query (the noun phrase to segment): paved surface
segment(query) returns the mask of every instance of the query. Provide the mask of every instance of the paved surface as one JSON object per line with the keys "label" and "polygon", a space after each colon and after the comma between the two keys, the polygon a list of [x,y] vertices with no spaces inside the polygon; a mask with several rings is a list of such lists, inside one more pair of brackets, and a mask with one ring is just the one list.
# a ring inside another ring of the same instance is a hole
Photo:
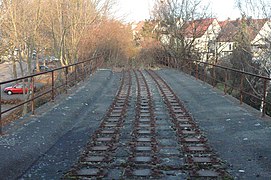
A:
{"label": "paved surface", "polygon": [[[113,99],[118,89],[120,74],[109,71],[98,71],[90,80],[75,93],[71,95],[66,96],[62,102],[43,106],[39,112],[47,111],[34,117],[26,117],[19,120],[6,129],[10,134],[0,138],[0,175],[1,179],[15,179],[19,177],[26,179],[59,179],[76,161],[85,145],[97,127],[99,126],[100,120]],[[271,179],[271,122],[269,118],[264,119],[260,118],[260,113],[248,107],[239,105],[237,101],[230,97],[225,96],[208,85],[196,80],[192,77],[186,75],[177,71],[164,69],[158,72],[167,82],[184,103],[208,138],[210,144],[222,160],[226,161],[229,166],[228,171],[237,179]],[[157,93],[157,89],[153,91]]]}
{"label": "paved surface", "polygon": [[58,179],[63,175],[63,171],[68,169],[76,160],[90,136],[95,130],[99,124],[99,122],[116,93],[119,83],[119,74],[113,75],[112,71],[99,71],[91,78],[85,86],[83,86],[73,94],[66,96],[64,101],[59,104],[55,103],[51,103],[43,107],[40,111],[37,116],[30,118],[22,118],[5,130],[10,134],[0,138],[0,179],[15,179],[21,176],[27,172],[26,179]]}
{"label": "paved surface", "polygon": [[[65,175],[65,179],[103,178],[104,179],[184,179],[201,176],[207,176],[224,177],[228,175],[224,170],[223,163],[209,150],[208,145],[202,137],[200,130],[194,123],[192,119],[174,94],[157,75],[151,71],[128,71],[124,76],[120,90],[110,109],[106,115],[101,121],[100,126],[90,139],[88,144],[80,156],[79,160]],[[200,148],[200,153],[196,150]]]}
{"label": "paved surface", "polygon": [[170,70],[162,70],[159,73],[175,91],[199,124],[202,130],[206,132],[209,142],[217,152],[223,160],[227,161],[230,166],[229,171],[232,175],[238,179],[271,179],[271,122],[270,118],[262,119],[259,112],[247,106],[240,106],[238,101],[228,96],[224,96],[222,92],[217,91],[208,85],[196,80],[194,78],[179,72]]}

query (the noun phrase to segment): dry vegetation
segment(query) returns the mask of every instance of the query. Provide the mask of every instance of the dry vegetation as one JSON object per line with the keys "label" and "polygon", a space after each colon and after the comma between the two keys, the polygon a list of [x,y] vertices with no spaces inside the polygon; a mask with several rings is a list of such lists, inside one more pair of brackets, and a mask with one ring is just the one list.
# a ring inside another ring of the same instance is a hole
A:
{"label": "dry vegetation", "polygon": [[[1,28],[0,51],[1,61],[6,61],[11,62],[13,78],[17,78],[19,73],[23,76],[32,75],[35,66],[39,72],[39,65],[47,59],[52,57],[58,61],[57,66],[64,66],[83,61],[97,55],[101,55],[104,57],[97,60],[101,62],[90,63],[101,66],[104,61],[110,65],[119,66],[127,65],[131,56],[134,56],[135,50],[133,42],[133,38],[130,27],[119,22],[109,17],[110,11],[114,4],[114,0],[15,0],[3,0],[0,6],[0,24]],[[50,79],[41,76],[35,80],[35,83],[42,83],[46,86],[50,87]],[[56,83],[63,83],[63,75],[59,74],[56,78]],[[26,101],[31,98],[31,94],[24,94],[22,99]],[[77,67],[77,73],[84,73],[84,68]],[[74,68],[69,68],[69,76],[73,75],[75,70]],[[24,105],[23,114],[27,112],[28,106]],[[27,84],[29,89],[30,83]]]}
{"label": "dry vegetation", "polygon": [[[21,74],[26,75],[30,75],[35,63],[37,68],[41,60],[47,57],[54,57],[59,60],[61,65],[63,66],[75,63],[79,61],[84,60],[99,54],[103,55],[105,61],[107,65],[121,67],[131,64],[130,60],[135,58],[139,50],[135,45],[132,31],[130,25],[124,24],[117,20],[113,19],[110,15],[111,10],[114,6],[114,0],[58,0],[54,1],[48,0],[13,0],[15,1],[4,0],[0,7],[0,23],[2,35],[0,52],[3,60],[12,62],[13,66],[13,77],[16,78],[18,73],[15,62],[19,62]],[[21,64],[27,64],[26,71]]]}

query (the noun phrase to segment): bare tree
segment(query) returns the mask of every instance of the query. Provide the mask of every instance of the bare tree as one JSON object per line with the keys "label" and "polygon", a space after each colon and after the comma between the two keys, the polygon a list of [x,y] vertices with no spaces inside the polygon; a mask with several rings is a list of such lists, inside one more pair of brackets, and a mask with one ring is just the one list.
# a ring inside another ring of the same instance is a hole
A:
{"label": "bare tree", "polygon": [[[0,4],[1,11],[0,12],[1,38],[0,40],[3,54],[8,56],[12,63],[14,78],[18,77],[17,67],[18,65],[22,76],[29,75],[33,72],[33,66],[35,62],[38,69],[39,67],[39,62],[38,57],[43,56],[47,53],[55,56],[60,59],[62,65],[67,65],[78,61],[79,45],[87,28],[90,28],[92,24],[101,21],[110,9],[112,0],[58,0],[54,1],[48,0],[3,0]],[[25,95],[25,99],[29,99],[29,94]]]}
{"label": "bare tree", "polygon": [[45,20],[47,25],[46,31],[49,35],[54,53],[60,60],[62,65],[65,65],[76,62],[78,59],[78,52],[79,44],[84,34],[83,32],[88,28],[90,28],[93,23],[101,21],[103,17],[107,15],[111,7],[113,0],[93,0],[89,1],[85,0],[78,0],[74,1],[64,0],[48,1],[49,8],[47,8],[45,16]]}
{"label": "bare tree", "polygon": [[[271,52],[271,29],[270,16],[271,18],[270,1],[268,0],[236,0],[236,4],[240,11],[243,17],[247,19],[255,19],[255,18],[264,20],[266,22],[262,28],[258,33],[257,37],[252,41],[250,42],[250,46],[253,50],[251,52],[253,56],[253,63],[258,64],[253,67],[257,70],[258,74],[271,77],[271,58],[270,60]],[[268,84],[267,90],[265,96],[263,93],[263,82],[255,80],[246,79],[248,83],[253,90],[256,95],[260,97],[267,96],[270,91],[270,81]],[[260,29],[259,28],[257,23],[250,23],[251,29],[254,30]],[[261,111],[263,111],[263,107],[264,103],[262,98],[261,105]]]}
{"label": "bare tree", "polygon": [[195,41],[198,36],[199,31],[202,31],[198,28],[201,24],[201,21],[212,16],[208,12],[208,6],[202,5],[200,0],[184,0],[180,1],[176,0],[169,0],[159,1],[157,0],[154,7],[153,14],[153,18],[159,22],[158,26],[156,28],[157,33],[158,33],[164,47],[170,56],[176,59],[178,58],[181,64],[185,63],[185,60],[194,57],[198,57],[198,51],[196,47],[197,42]]}
{"label": "bare tree", "polygon": [[125,66],[129,64],[129,59],[135,56],[136,53],[131,28],[129,25],[125,25],[118,21],[108,19],[104,19],[101,23],[97,23],[86,31],[84,33],[84,38],[81,42],[80,51],[81,57],[87,58],[91,57],[94,53],[103,55],[105,60],[109,65],[114,66],[121,67]]}

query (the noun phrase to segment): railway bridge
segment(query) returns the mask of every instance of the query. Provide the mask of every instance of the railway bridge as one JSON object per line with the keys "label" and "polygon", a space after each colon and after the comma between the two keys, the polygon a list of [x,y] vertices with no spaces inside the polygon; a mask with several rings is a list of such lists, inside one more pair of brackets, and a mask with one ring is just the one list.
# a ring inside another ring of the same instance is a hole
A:
{"label": "railway bridge", "polygon": [[101,69],[81,83],[70,93],[62,95],[53,102],[48,103],[37,109],[34,116],[30,115],[21,118],[5,127],[6,134],[0,137],[0,175],[1,179],[125,179],[271,179],[271,122],[268,116],[262,117],[260,112],[244,104],[240,105],[239,101],[234,98],[191,76],[177,70],[165,69],[154,70],[133,70],[121,72],[114,72],[109,69]]}

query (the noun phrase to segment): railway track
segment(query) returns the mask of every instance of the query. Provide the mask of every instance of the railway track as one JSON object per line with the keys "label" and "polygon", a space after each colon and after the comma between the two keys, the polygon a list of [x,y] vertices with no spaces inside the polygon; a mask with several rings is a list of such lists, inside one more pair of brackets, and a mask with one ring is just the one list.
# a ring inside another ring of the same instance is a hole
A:
{"label": "railway track", "polygon": [[117,94],[97,130],[93,135],[81,155],[78,162],[64,175],[63,179],[91,179],[95,178],[110,179],[181,179],[230,178],[223,163],[214,152],[209,145],[206,138],[192,117],[170,87],[166,83],[160,76],[153,71],[128,71],[123,73],[121,84]]}

